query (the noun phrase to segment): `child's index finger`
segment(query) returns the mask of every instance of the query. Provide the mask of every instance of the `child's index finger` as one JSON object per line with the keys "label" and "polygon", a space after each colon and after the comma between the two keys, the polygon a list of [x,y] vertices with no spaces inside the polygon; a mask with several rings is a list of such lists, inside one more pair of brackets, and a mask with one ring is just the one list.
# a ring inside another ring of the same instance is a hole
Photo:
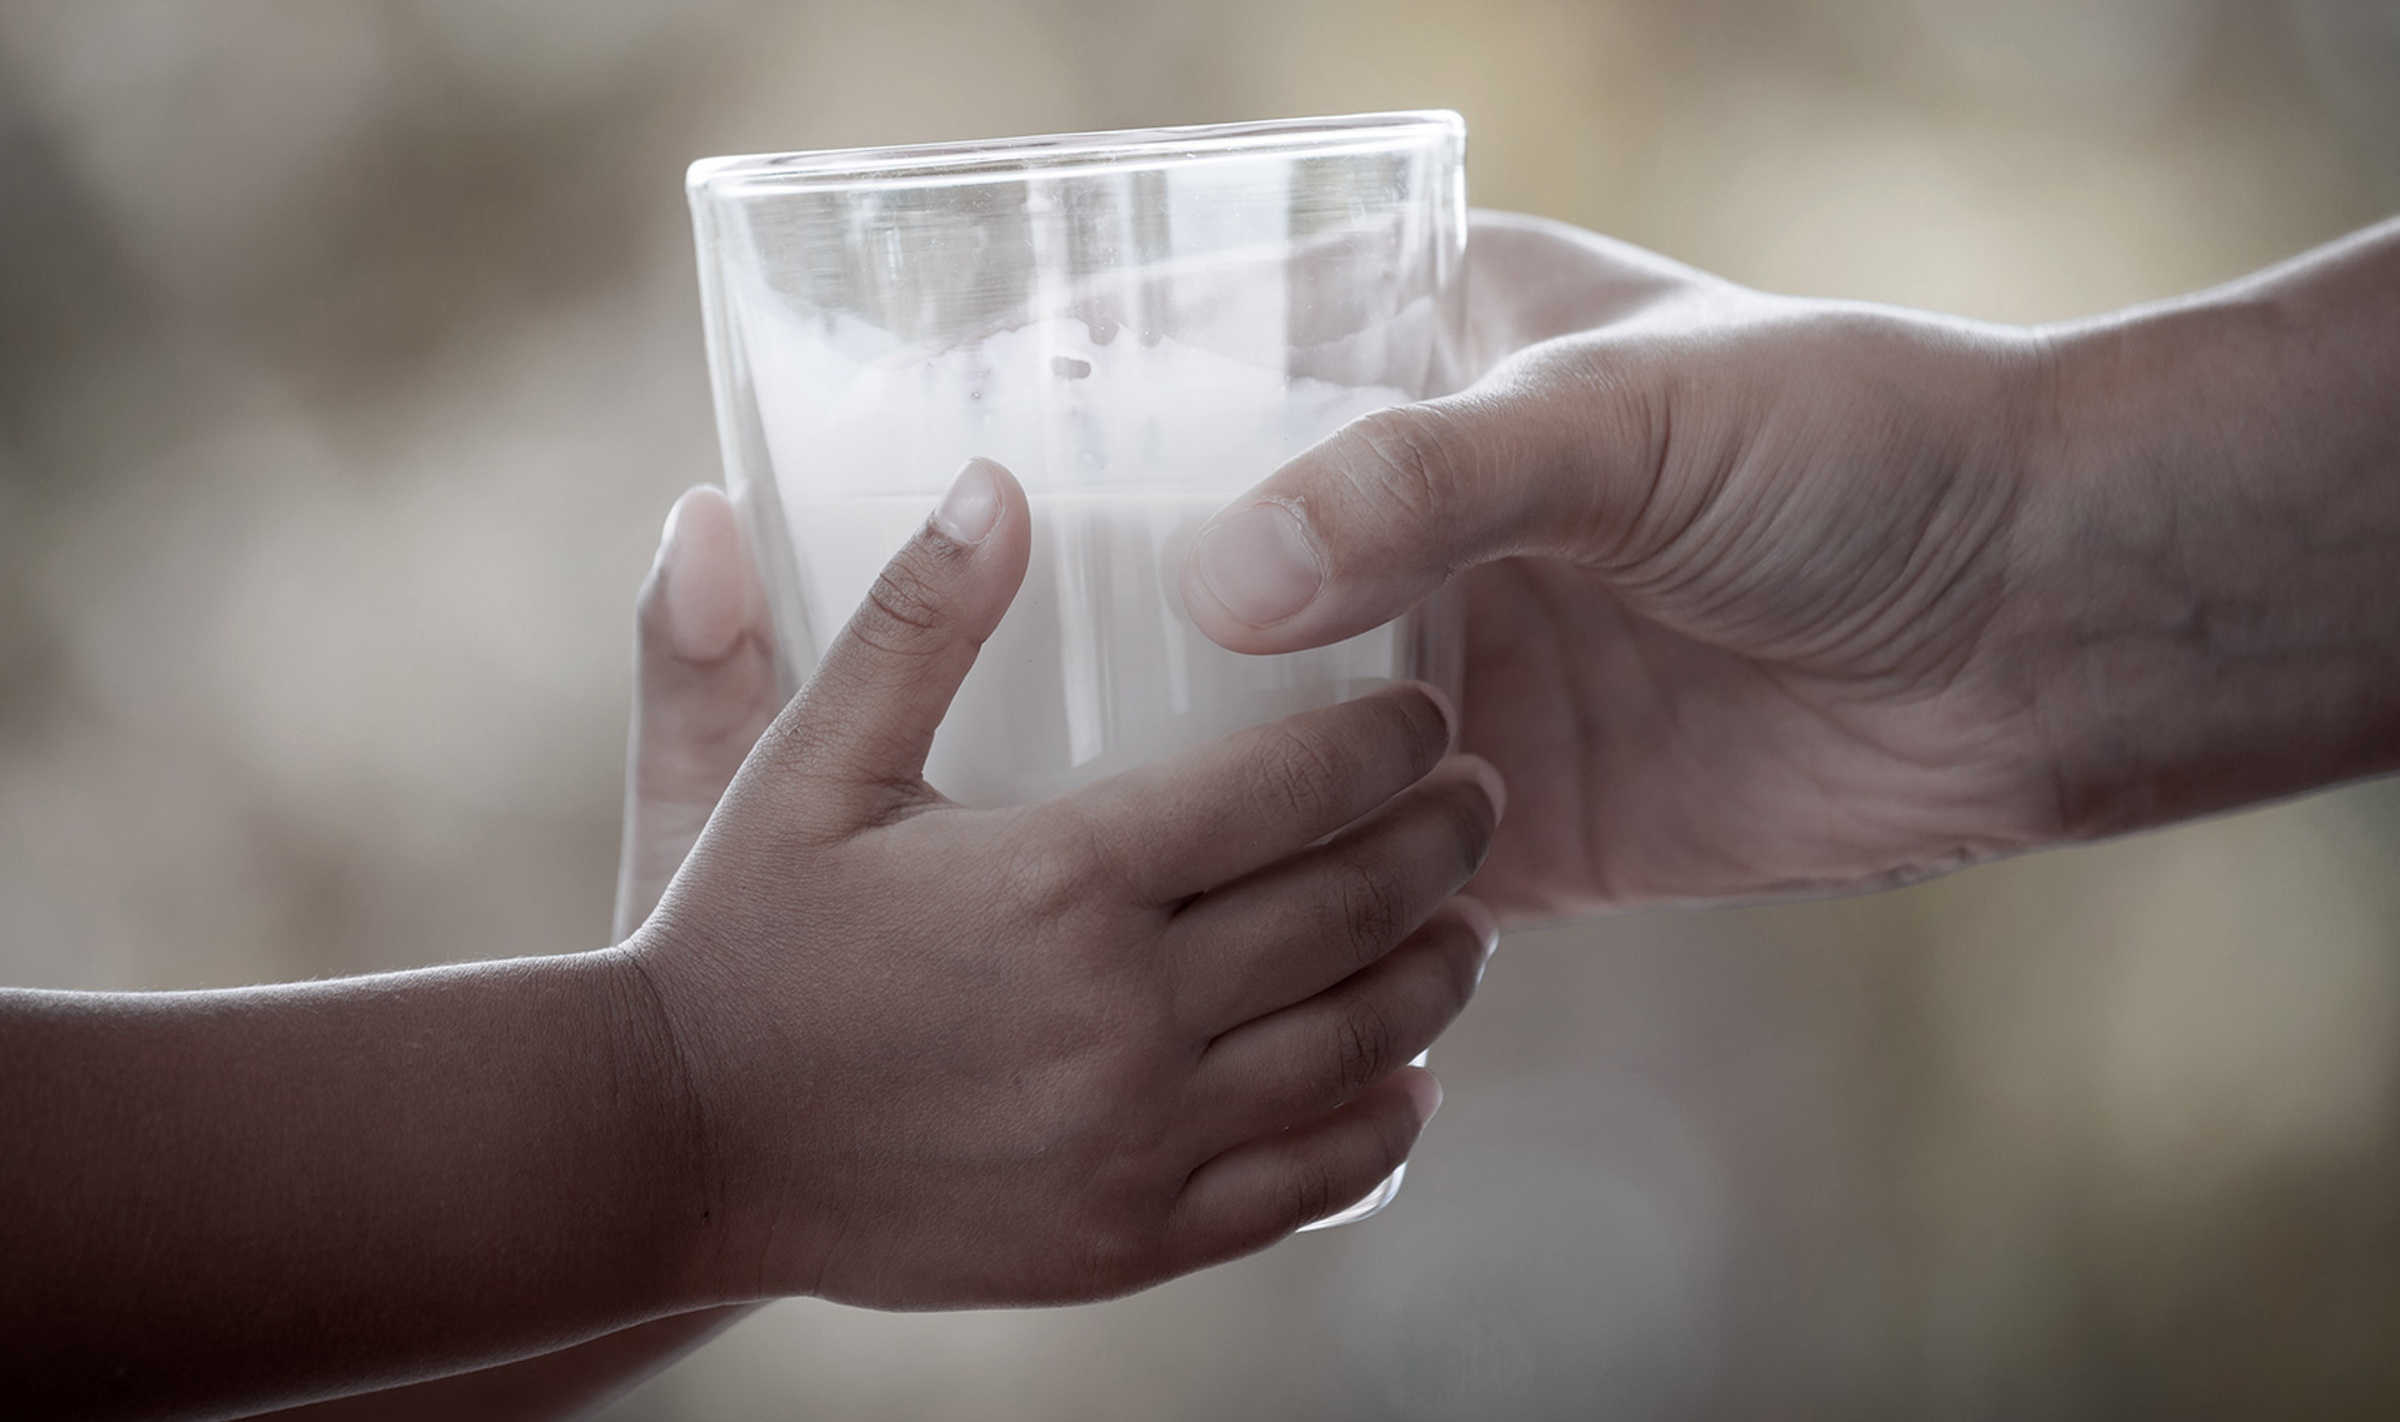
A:
{"label": "child's index finger", "polygon": [[1432,772],[1455,740],[1456,714],[1448,699],[1428,684],[1402,681],[1338,705],[1318,708],[1236,734],[1169,760],[1113,776],[1072,796],[1079,813],[1110,843],[1123,848],[1120,860],[1134,872],[1140,892],[1160,903],[1186,898],[1286,858],[1369,813]]}

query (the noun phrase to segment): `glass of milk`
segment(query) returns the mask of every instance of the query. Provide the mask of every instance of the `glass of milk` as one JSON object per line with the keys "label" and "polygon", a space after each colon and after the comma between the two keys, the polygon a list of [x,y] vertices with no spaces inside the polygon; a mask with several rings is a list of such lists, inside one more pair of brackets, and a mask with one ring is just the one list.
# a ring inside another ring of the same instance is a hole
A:
{"label": "glass of milk", "polygon": [[[1464,379],[1464,122],[1452,112],[1419,112],[701,160],[687,175],[726,478],[769,593],[785,685],[795,689],[968,457],[1000,460],[1028,489],[1034,544],[1025,584],[964,685],[930,752],[928,780],[961,803],[989,806],[1047,798],[1125,768],[1404,677],[1457,687],[1455,614],[1445,600],[1335,646],[1266,658],[1225,652],[1191,626],[1178,595],[1182,563],[1197,528],[1230,499],[1359,414],[1452,390]],[[1399,1175],[1327,1224],[1365,1217],[1397,1192]]]}

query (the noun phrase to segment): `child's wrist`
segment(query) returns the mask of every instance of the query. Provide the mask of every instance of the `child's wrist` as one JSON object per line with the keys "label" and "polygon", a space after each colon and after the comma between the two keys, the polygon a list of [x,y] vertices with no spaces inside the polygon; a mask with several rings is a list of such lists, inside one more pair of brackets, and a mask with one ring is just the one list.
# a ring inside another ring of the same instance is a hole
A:
{"label": "child's wrist", "polygon": [[624,1124],[622,1161],[632,1184],[654,1203],[652,1238],[642,1246],[656,1262],[662,1311],[679,1311],[728,1301],[741,1291],[726,1285],[722,1239],[726,1215],[721,1184],[707,1154],[706,1119],[687,1047],[651,962],[635,942],[587,954],[604,1034],[603,1058]]}

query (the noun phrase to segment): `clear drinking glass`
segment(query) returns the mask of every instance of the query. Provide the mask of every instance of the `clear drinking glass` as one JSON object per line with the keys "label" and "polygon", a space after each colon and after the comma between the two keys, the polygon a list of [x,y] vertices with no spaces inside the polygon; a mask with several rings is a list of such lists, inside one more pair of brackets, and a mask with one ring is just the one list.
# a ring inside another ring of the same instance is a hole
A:
{"label": "clear drinking glass", "polygon": [[[1189,624],[1178,593],[1183,556],[1202,521],[1287,459],[1363,412],[1451,391],[1464,378],[1464,123],[1453,113],[1423,112],[702,160],[687,175],[725,474],[767,588],[786,688],[796,688],[968,457],[987,456],[1007,465],[1028,489],[1035,529],[1025,585],[969,676],[931,751],[927,779],[957,801],[987,805],[1043,799],[1118,770],[1403,677],[1456,687],[1459,640],[1445,600],[1326,649],[1258,658],[1223,651]],[[1370,1215],[1397,1192],[1397,1174],[1330,1225]]]}

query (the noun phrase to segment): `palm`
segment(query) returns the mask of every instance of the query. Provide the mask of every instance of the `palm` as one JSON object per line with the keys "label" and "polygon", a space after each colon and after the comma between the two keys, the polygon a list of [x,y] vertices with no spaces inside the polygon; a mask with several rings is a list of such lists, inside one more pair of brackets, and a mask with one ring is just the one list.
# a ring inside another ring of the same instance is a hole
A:
{"label": "palm", "polygon": [[[1911,431],[1952,428],[1948,421],[1894,422],[1888,408],[1916,397],[1910,364],[1941,360],[1949,333],[1882,314],[1800,306],[1736,290],[1648,255],[1564,230],[1487,217],[1477,222],[1473,272],[1476,334],[1488,359],[1569,331],[1578,357],[1635,366],[1663,355],[1709,373],[1704,405],[1648,413],[1661,430],[1649,483],[1610,526],[1610,546],[1570,558],[1516,557],[1472,569],[1458,581],[1466,623],[1465,747],[1494,761],[1512,788],[1511,812],[1476,890],[1516,919],[1644,900],[1748,897],[1853,886],[1915,875],[2038,837],[2039,807],[1991,808],[2020,793],[2033,748],[1987,728],[2030,724],[1993,652],[2012,502],[2006,475],[1948,436],[1938,445]],[[1897,348],[1896,369],[1864,368]],[[1987,359],[1963,346],[1954,361]]]}
{"label": "palm", "polygon": [[[1901,745],[1921,735],[1904,709],[1842,704],[1786,670],[1702,643],[1630,613],[1598,575],[1551,560],[1515,559],[1478,569],[1464,579],[1469,625],[1464,747],[1493,761],[1512,788],[1510,813],[1475,891],[1510,918],[1547,917],[1618,902],[1764,895],[1856,883],[1886,875],[1896,859],[1930,864],[1924,821],[1937,815],[1939,795]],[[1915,797],[1922,813],[1895,813],[1894,791]]]}

